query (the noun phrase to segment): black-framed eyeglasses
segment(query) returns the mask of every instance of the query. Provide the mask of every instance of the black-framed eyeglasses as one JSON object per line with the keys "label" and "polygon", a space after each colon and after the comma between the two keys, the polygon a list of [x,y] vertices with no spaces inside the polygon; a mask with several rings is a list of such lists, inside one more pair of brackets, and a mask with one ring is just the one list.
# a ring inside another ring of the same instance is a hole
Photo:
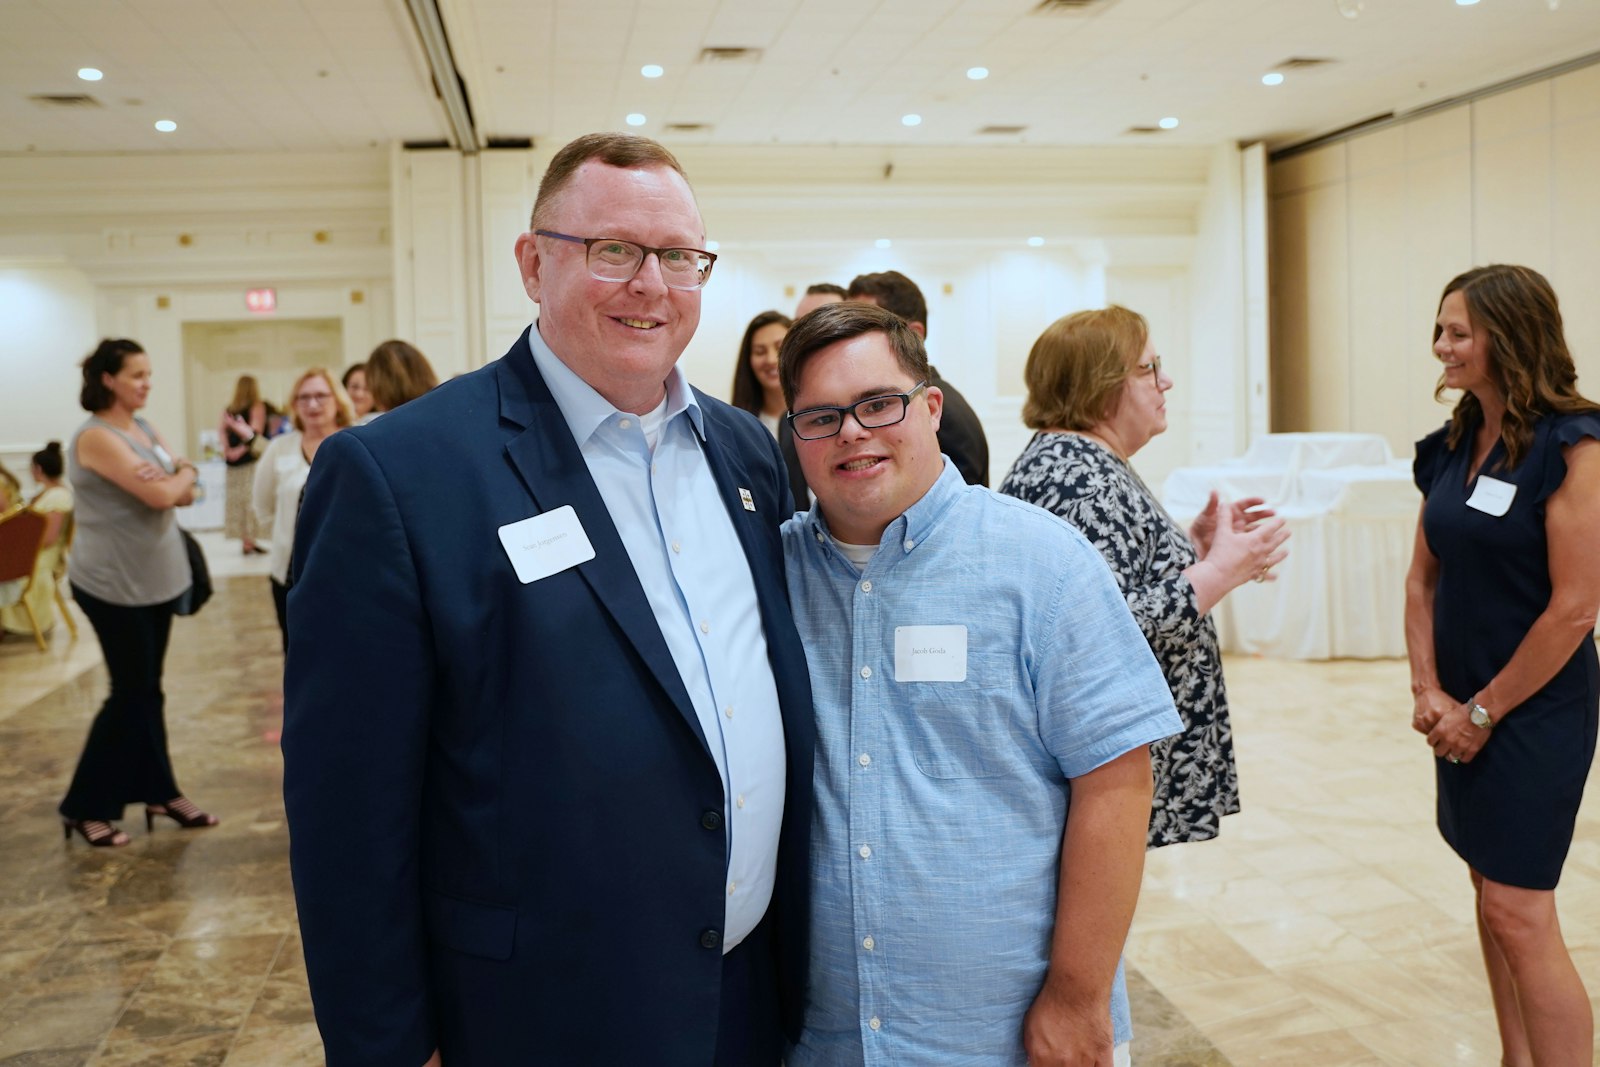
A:
{"label": "black-framed eyeglasses", "polygon": [[653,254],[657,256],[663,281],[668,287],[681,290],[698,290],[706,285],[717,257],[714,253],[694,248],[656,248],[614,238],[584,238],[536,228],[535,235],[585,245],[588,270],[593,278],[603,281],[621,283],[631,280],[639,270],[647,256]]}
{"label": "black-framed eyeglasses", "polygon": [[796,437],[805,440],[819,440],[837,435],[843,427],[845,414],[851,414],[860,426],[867,429],[885,428],[899,423],[905,419],[911,399],[926,388],[928,382],[924,381],[913,387],[909,392],[868,397],[848,406],[819,406],[792,413],[786,416]]}
{"label": "black-framed eyeglasses", "polygon": [[1139,372],[1149,372],[1154,382],[1159,385],[1162,368],[1162,358],[1158,355],[1153,355],[1149,361],[1137,364],[1135,370]]}

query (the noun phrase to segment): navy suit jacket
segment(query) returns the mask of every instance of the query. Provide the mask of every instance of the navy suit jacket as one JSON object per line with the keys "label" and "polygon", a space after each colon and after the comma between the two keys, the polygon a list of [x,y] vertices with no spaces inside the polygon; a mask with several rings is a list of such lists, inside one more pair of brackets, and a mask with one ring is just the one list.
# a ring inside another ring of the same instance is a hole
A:
{"label": "navy suit jacket", "polygon": [[[447,1067],[513,1064],[644,1064],[701,1067],[712,1062],[717,1034],[727,857],[722,782],[659,627],[567,424],[537,370],[524,335],[504,357],[362,427],[324,441],[307,486],[296,536],[283,742],[292,869],[313,1001],[331,1067],[419,1067],[438,1045]],[[706,421],[703,448],[751,567],[783,715],[788,783],[774,898],[766,916],[778,938],[785,1031],[796,1037],[805,982],[809,835],[814,737],[806,663],[789,613],[778,525],[791,513],[785,470],[772,437],[754,417],[697,392]],[[596,552],[595,559],[524,586],[496,536],[499,526],[571,504]],[[749,489],[757,510],[743,508],[738,489]]]}

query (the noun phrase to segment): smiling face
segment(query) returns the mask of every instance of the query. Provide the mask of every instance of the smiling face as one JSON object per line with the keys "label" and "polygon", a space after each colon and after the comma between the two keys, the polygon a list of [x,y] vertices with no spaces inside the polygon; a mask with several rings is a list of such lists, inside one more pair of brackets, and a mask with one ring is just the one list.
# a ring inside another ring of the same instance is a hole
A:
{"label": "smiling face", "polygon": [[1491,365],[1489,339],[1486,331],[1472,322],[1463,292],[1457,290],[1446,294],[1442,301],[1437,318],[1433,351],[1443,365],[1444,385],[1448,388],[1476,392],[1486,389],[1497,392]]}
{"label": "smiling face", "polygon": [[1166,431],[1167,423],[1165,394],[1175,385],[1173,379],[1162,370],[1152,370],[1151,366],[1159,357],[1152,341],[1147,340],[1143,351],[1123,384],[1111,414],[1105,421],[1105,435],[1114,440],[1125,456],[1131,456],[1157,435]]}
{"label": "smiling face", "polygon": [[[942,408],[942,392],[931,385],[912,399],[902,422],[870,430],[861,426],[852,415],[844,415],[838,435],[818,440],[795,439],[795,447],[807,480],[835,537],[850,544],[877,544],[885,528],[925,495],[941,474],[944,465],[936,435]],[[796,383],[793,411],[822,406],[847,406],[869,397],[909,392],[918,384],[902,366],[883,332],[870,332],[830,344],[809,356]]]}
{"label": "smiling face", "polygon": [[141,409],[146,405],[151,386],[152,368],[148,355],[141,351],[124,356],[120,370],[115,374],[102,373],[101,382],[112,395],[112,406],[131,412]]}
{"label": "smiling face", "polygon": [[[648,255],[631,280],[621,283],[598,280],[589,273],[584,245],[527,233],[518,238],[516,252],[527,295],[540,304],[538,330],[557,357],[619,409],[642,414],[657,406],[664,394],[664,380],[698,327],[701,304],[700,291],[671,289],[664,284],[657,256]],[[704,227],[691,191],[682,176],[664,166],[621,168],[591,160],[581,165],[552,205],[545,228],[573,236],[617,238],[652,247],[704,247]]]}
{"label": "smiling face", "polygon": [[781,322],[774,322],[758,329],[751,338],[750,366],[763,391],[766,409],[780,411],[784,408],[779,371],[779,352],[782,342],[789,328]]}
{"label": "smiling face", "polygon": [[303,378],[296,387],[291,397],[297,427],[309,437],[319,438],[333,432],[337,427],[338,407],[331,380],[322,374],[312,374]]}

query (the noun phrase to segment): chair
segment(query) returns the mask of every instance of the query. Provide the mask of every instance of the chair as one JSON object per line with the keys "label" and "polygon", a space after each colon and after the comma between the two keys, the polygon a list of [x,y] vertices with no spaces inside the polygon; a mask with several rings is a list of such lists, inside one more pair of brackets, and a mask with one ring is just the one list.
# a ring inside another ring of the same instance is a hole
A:
{"label": "chair", "polygon": [[48,647],[27,598],[32,585],[37,557],[43,542],[47,520],[45,516],[23,508],[0,519],[0,582],[24,581],[21,602],[28,617],[40,650],[45,651]]}
{"label": "chair", "polygon": [[61,591],[61,583],[66,574],[68,561],[75,533],[75,513],[69,510],[65,515],[60,533],[61,551],[51,579],[52,594],[56,605],[69,630],[72,641],[78,638],[78,629],[72,613]]}

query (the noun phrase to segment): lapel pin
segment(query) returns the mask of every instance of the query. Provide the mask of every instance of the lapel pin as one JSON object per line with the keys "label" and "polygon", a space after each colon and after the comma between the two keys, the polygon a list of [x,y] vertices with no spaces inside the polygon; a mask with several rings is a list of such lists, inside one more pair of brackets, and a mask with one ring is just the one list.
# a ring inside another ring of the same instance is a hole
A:
{"label": "lapel pin", "polygon": [[755,512],[756,508],[750,491],[746,488],[740,487],[738,490],[743,507],[746,511]]}

